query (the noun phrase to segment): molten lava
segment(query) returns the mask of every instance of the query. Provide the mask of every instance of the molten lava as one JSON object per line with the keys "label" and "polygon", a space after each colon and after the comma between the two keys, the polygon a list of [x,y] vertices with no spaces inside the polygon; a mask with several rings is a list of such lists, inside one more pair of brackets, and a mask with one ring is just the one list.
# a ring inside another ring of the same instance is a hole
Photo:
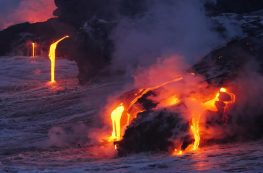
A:
{"label": "molten lava", "polygon": [[230,92],[227,92],[229,91],[225,88],[221,88],[220,91],[222,93],[226,93],[232,98],[228,101],[224,101],[224,103],[228,106],[230,104],[231,104],[235,103],[236,99],[236,98],[235,94],[234,94]]}
{"label": "molten lava", "polygon": [[[222,87],[219,90],[215,95],[215,97],[201,105],[204,107],[204,110],[217,111],[219,111],[216,105],[217,102],[222,101],[225,105],[223,113],[225,114],[225,112],[229,105],[235,103],[235,94],[228,92],[228,90],[227,89]],[[199,122],[201,117],[204,112],[196,111],[198,112],[194,113],[200,116],[192,116],[191,130],[194,138],[194,143],[192,147],[192,150],[195,151],[199,148],[200,140],[201,140],[200,129],[200,124]],[[220,99],[221,94],[225,94],[229,95],[231,99],[229,101],[225,101]],[[226,116],[224,115],[223,115],[224,117]]]}
{"label": "molten lava", "polygon": [[199,121],[200,117],[196,117],[198,118],[193,118],[192,120],[191,129],[194,139],[194,144],[193,142],[192,150],[195,151],[199,148],[200,140],[200,134],[199,125]]}
{"label": "molten lava", "polygon": [[180,99],[179,98],[175,96],[172,96],[162,101],[159,105],[161,107],[168,107],[176,105],[179,103],[180,103]]}
{"label": "molten lava", "polygon": [[[166,85],[170,84],[174,82],[177,82],[183,79],[180,75],[179,77],[173,79],[167,82],[165,82],[159,85],[145,89],[140,89],[138,93],[135,94],[135,98],[128,104],[126,110],[125,108],[123,104],[124,103],[122,103],[115,108],[111,113],[112,127],[112,134],[109,140],[110,141],[119,141],[121,140],[122,132],[122,127],[125,127],[129,125],[131,121],[131,118],[135,118],[137,117],[132,117],[130,113],[129,112],[130,110],[139,99],[144,95],[150,91],[157,89]],[[126,111],[127,120],[127,124],[123,125],[121,123],[121,119],[123,115],[124,111]],[[173,104],[178,103],[178,102],[177,98],[172,98],[172,100],[171,100]],[[144,111],[142,110],[138,110],[135,116],[140,112]]]}
{"label": "molten lava", "polygon": [[141,89],[139,90],[140,92],[136,94],[136,96],[130,103],[127,108],[128,112],[130,108],[144,95],[150,91],[152,91],[162,87],[166,85],[168,85],[175,82],[181,81],[184,78],[180,76],[178,77],[177,77],[169,81],[162,83],[159,85],[147,88],[148,89]]}
{"label": "molten lava", "polygon": [[32,45],[32,56],[33,58],[37,55],[35,55],[36,43],[33,42]]}
{"label": "molten lava", "polygon": [[56,49],[58,44],[65,39],[69,37],[70,36],[65,36],[55,42],[51,44],[49,51],[49,56],[51,63],[51,78],[50,82],[53,83],[57,82],[55,80],[55,67],[56,53]]}
{"label": "molten lava", "polygon": [[[172,107],[177,106],[183,105],[187,111],[186,113],[190,118],[190,126],[189,131],[191,132],[193,139],[193,143],[184,149],[179,145],[177,145],[173,152],[174,155],[181,155],[185,152],[193,151],[197,151],[201,142],[202,138],[202,133],[203,125],[201,122],[201,118],[205,116],[208,111],[218,112],[224,116],[230,105],[234,103],[236,99],[235,94],[229,92],[227,88],[218,88],[214,94],[201,92],[197,92],[198,88],[195,92],[195,88],[186,93],[182,89],[175,89],[173,93],[167,93],[163,95],[166,97],[161,97],[158,101],[158,105],[155,109]],[[180,76],[170,81],[165,82],[153,87],[151,87],[144,89],[139,89],[134,95],[133,93],[132,99],[127,102],[125,100],[121,103],[111,112],[112,128],[112,134],[109,141],[118,141],[122,140],[123,129],[130,125],[131,121],[138,116],[138,113],[144,111],[143,107],[138,106],[138,101],[144,96],[151,91],[154,91],[165,86],[169,84],[183,80],[183,77]],[[127,123],[123,123],[122,119],[123,115],[127,117]],[[115,144],[115,150],[117,147]]]}
{"label": "molten lava", "polygon": [[180,149],[174,149],[174,151],[172,153],[173,156],[179,156],[183,155],[183,151]]}
{"label": "molten lava", "polygon": [[115,141],[119,141],[121,138],[121,123],[120,125],[122,115],[125,109],[123,103],[122,103],[113,110],[111,114],[112,126],[112,133],[111,140]]}
{"label": "molten lava", "polygon": [[230,92],[229,93],[227,89],[222,87],[216,94],[214,98],[206,102],[204,103],[206,104],[204,104],[207,110],[214,111],[218,111],[215,103],[222,100],[220,100],[220,95],[221,93],[225,93],[227,94],[232,98],[228,101],[223,101],[224,104],[226,104],[226,106],[224,110],[226,110],[230,104],[236,103],[235,102],[235,98],[236,100],[235,94],[234,94]]}

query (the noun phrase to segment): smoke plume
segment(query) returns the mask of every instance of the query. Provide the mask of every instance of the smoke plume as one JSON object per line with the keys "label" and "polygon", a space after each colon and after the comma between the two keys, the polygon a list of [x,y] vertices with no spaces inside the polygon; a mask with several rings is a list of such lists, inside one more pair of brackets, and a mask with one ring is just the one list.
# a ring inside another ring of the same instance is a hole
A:
{"label": "smoke plume", "polygon": [[79,135],[82,134],[86,134],[88,130],[87,126],[83,123],[78,123],[70,126],[58,127],[60,126],[55,126],[50,129],[48,133],[49,140],[49,144],[53,146],[62,147],[77,146],[81,146],[87,144],[88,138],[86,135]]}
{"label": "smoke plume", "polygon": [[173,1],[175,0],[161,1],[153,0],[148,2],[148,7],[145,13],[141,16],[132,18],[126,17],[122,17],[118,25],[113,33],[112,38],[115,42],[115,50],[113,64],[115,68],[132,69],[139,66],[148,66],[155,62],[157,58],[168,56],[175,54],[184,57],[186,63],[195,63],[199,58],[207,53],[221,42],[217,33],[211,31],[211,22],[205,14],[205,10],[203,8],[203,3],[199,1],[188,0],[186,1],[179,0]]}

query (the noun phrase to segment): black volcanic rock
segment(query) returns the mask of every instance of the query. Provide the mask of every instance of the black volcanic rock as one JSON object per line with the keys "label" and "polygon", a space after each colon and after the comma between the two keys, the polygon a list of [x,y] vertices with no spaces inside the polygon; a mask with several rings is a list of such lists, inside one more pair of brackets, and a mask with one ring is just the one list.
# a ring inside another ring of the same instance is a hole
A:
{"label": "black volcanic rock", "polygon": [[120,0],[119,11],[120,9],[120,14],[124,16],[131,17],[136,17],[142,15],[147,11],[148,7],[149,4],[153,3],[153,0]]}
{"label": "black volcanic rock", "polygon": [[225,46],[221,48],[215,50],[210,53],[206,56],[198,63],[193,66],[193,70],[197,73],[202,75],[206,78],[208,82],[216,84],[222,84],[232,80],[237,77],[239,73],[243,70],[246,65],[251,62],[256,62],[259,70],[262,74],[263,70],[263,61],[261,57],[263,50],[263,36],[260,37],[248,37],[243,39],[231,41]]}
{"label": "black volcanic rock", "polygon": [[54,15],[59,17],[59,19],[76,27],[80,27],[87,21],[93,18],[94,17],[108,21],[114,19],[117,11],[116,12],[117,4],[118,0],[76,0],[55,0],[55,3],[58,8],[54,11]]}
{"label": "black volcanic rock", "polygon": [[208,11],[218,14],[219,13],[238,13],[243,14],[241,13],[246,13],[258,10],[262,10],[263,8],[263,1],[261,0],[218,0],[215,2],[207,1],[206,8],[207,6]]}
{"label": "black volcanic rock", "polygon": [[122,140],[117,143],[118,153],[121,157],[122,156],[133,153],[145,152],[158,151],[172,151],[176,146],[175,141],[181,141],[182,149],[185,149],[188,145],[192,143],[193,141],[192,137],[189,131],[189,123],[184,120],[179,113],[171,112],[166,110],[157,111],[153,112],[152,111],[140,113],[138,116],[126,130]]}

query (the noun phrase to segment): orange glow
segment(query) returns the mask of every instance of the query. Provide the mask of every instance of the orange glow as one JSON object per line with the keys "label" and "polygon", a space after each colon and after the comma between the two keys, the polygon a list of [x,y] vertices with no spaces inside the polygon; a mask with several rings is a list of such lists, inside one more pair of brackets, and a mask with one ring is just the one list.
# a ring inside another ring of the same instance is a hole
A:
{"label": "orange glow", "polygon": [[222,87],[221,89],[220,87],[220,92],[227,92],[227,89]]}
{"label": "orange glow", "polygon": [[[112,126],[112,133],[111,140],[115,141],[119,141],[121,138],[121,123],[120,125],[122,115],[125,109],[123,105],[123,103],[122,103],[114,109],[111,114]],[[116,149],[116,146],[115,147]]]}
{"label": "orange glow", "polygon": [[160,102],[161,103],[157,106],[162,107],[168,107],[178,105],[176,104],[180,103],[180,99],[175,96],[172,96],[168,98]]}
{"label": "orange glow", "polygon": [[150,91],[151,91],[155,90],[164,86],[172,83],[177,82],[183,79],[184,78],[180,76],[178,77],[173,79],[167,82],[162,83],[159,85],[151,87],[146,89],[141,89],[140,91],[142,92],[136,96],[129,105],[127,110],[129,110],[129,108],[131,108],[143,95]]}
{"label": "orange glow", "polygon": [[[125,108],[123,104],[124,103],[122,103],[115,108],[111,113],[112,127],[112,134],[110,138],[109,137],[109,141],[117,141],[121,140],[122,133],[122,129],[128,126],[132,120],[132,118],[136,118],[137,117],[132,117],[131,113],[129,112],[130,110],[134,105],[143,95],[152,90],[154,90],[171,83],[179,81],[183,79],[182,77],[178,77],[174,79],[156,86],[145,89],[140,89],[138,93],[135,94],[135,98],[128,104],[126,109]],[[125,110],[126,110],[127,122],[125,125],[122,125],[121,123],[121,119]],[[136,113],[136,115],[140,112],[144,111],[142,110],[137,110]],[[173,103],[177,102],[176,98],[173,98]]]}
{"label": "orange glow", "polygon": [[[235,101],[235,96],[234,94],[227,91],[227,89],[222,87],[219,90],[216,94],[214,98],[208,101],[203,104],[205,110],[216,111],[218,111],[216,106],[216,102],[220,101],[220,97],[219,99],[221,93],[226,93],[231,96],[231,101],[222,101],[226,104],[226,108],[224,110],[224,114],[226,109],[229,104],[233,104]],[[193,134],[194,139],[194,143],[192,147],[192,150],[195,151],[198,149],[200,142],[201,139],[200,134],[200,125],[199,123],[200,115],[199,118],[192,118],[191,130]]]}
{"label": "orange glow", "polygon": [[217,93],[216,93],[215,97],[212,99],[204,103],[205,108],[208,110],[213,111],[217,111],[217,109],[215,103],[220,100],[219,99],[220,93],[219,92]]}
{"label": "orange glow", "polygon": [[58,44],[65,39],[69,37],[70,36],[64,36],[64,37],[51,44],[49,51],[49,56],[51,63],[51,78],[50,82],[53,83],[57,82],[55,80],[55,67],[56,53],[56,49]]}
{"label": "orange glow", "polygon": [[[221,93],[226,93],[230,95],[231,99],[230,101],[222,101],[226,104],[226,108],[224,110],[224,114],[226,109],[229,104],[233,104],[235,101],[235,96],[234,94],[227,91],[227,89],[222,87],[222,88],[219,89],[219,92],[217,92],[214,98],[204,103],[203,105],[205,109],[205,110],[218,111],[216,106],[216,102],[221,100],[219,99]],[[192,147],[192,150],[195,151],[199,148],[200,140],[201,140],[200,133],[200,126],[199,122],[200,116],[196,119],[194,116],[192,119],[191,129],[194,139],[194,143]],[[196,112],[197,114],[199,113],[197,112]]]}
{"label": "orange glow", "polygon": [[35,55],[36,43],[33,42],[32,45],[32,56],[34,59]]}
{"label": "orange glow", "polygon": [[172,154],[172,155],[177,156],[183,155],[183,151],[182,150],[174,149],[173,153]]}
{"label": "orange glow", "polygon": [[[179,141],[179,148],[178,144],[174,150],[173,149],[172,155],[182,155],[187,152],[196,151],[198,150],[202,139],[202,129],[204,128],[202,122],[203,118],[201,117],[205,116],[207,111],[219,111],[217,106],[217,102],[223,102],[225,105],[224,109],[223,116],[225,116],[225,110],[228,109],[229,105],[235,103],[236,95],[228,91],[228,89],[223,87],[218,89],[214,94],[211,94],[210,89],[208,94],[204,92],[194,92],[190,88],[189,92],[185,92],[183,88],[179,88],[174,89],[171,85],[170,89],[175,92],[169,92],[169,87],[164,90],[164,94],[160,97],[158,97],[158,105],[156,109],[169,107],[177,105],[181,103],[187,107],[186,116],[188,116],[191,124],[189,130],[191,132],[193,139],[193,143],[186,148],[187,149],[182,149]],[[138,113],[145,111],[140,106],[136,104],[140,98],[141,98],[150,91],[153,91],[170,84],[174,82],[180,81],[184,78],[180,76],[176,78],[167,82],[162,83],[158,85],[144,89],[139,89],[136,94],[133,94],[133,98],[127,103],[125,101],[117,106],[111,113],[112,127],[112,134],[109,141],[120,141],[124,132],[125,127],[129,126],[132,120],[136,117]],[[122,117],[127,116],[123,124]],[[118,145],[114,145],[115,149],[117,149]],[[181,86],[184,87],[184,85]]]}
{"label": "orange glow", "polygon": [[229,95],[230,95],[231,99],[232,100],[228,101],[223,102],[228,105],[231,104],[235,103],[236,102],[236,98],[235,94],[234,94],[230,92],[227,92],[229,91],[225,88],[221,88],[220,92],[224,92],[228,94]]}
{"label": "orange glow", "polygon": [[199,118],[195,119],[195,118],[192,119],[191,130],[193,134],[194,139],[194,143],[192,147],[192,150],[195,151],[198,149],[200,142],[200,137],[199,122]]}
{"label": "orange glow", "polygon": [[229,104],[231,104],[235,103],[236,98],[235,94],[234,94],[230,92],[229,93],[227,89],[222,87],[223,88],[220,88],[219,92],[217,92],[214,98],[204,103],[205,106],[207,110],[216,111],[217,111],[216,104],[214,104],[218,101],[220,101],[220,99],[219,98],[221,93],[228,93],[226,94],[230,95],[231,99],[230,101],[223,101],[226,105],[226,109],[227,109]]}

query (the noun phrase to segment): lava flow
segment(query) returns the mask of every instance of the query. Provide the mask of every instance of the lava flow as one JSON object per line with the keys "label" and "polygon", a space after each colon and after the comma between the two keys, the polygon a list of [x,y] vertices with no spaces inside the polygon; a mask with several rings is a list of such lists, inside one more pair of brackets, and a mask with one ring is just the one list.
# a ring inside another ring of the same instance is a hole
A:
{"label": "lava flow", "polygon": [[[215,97],[210,100],[200,104],[201,108],[202,109],[193,110],[193,112],[191,124],[191,131],[194,139],[194,143],[191,145],[190,144],[190,148],[187,148],[186,151],[194,151],[198,150],[200,143],[201,139],[200,124],[200,119],[206,111],[210,110],[211,111],[218,112],[220,111],[218,107],[215,105],[219,102],[223,102],[225,106],[224,105],[223,112],[223,118],[225,118],[226,110],[229,108],[230,104],[234,104],[235,103],[236,95],[230,92],[225,88],[223,87],[222,86],[216,94]],[[175,153],[177,156],[178,154],[180,155],[182,154],[182,150],[179,150],[179,154],[177,148]],[[222,98],[222,95],[226,95],[231,97],[226,100]]]}
{"label": "lava flow", "polygon": [[[139,92],[135,94],[135,98],[128,104],[126,108],[125,107],[123,103],[119,104],[111,113],[112,125],[112,134],[110,138],[109,136],[109,141],[117,141],[121,140],[122,130],[121,119],[123,115],[124,111],[126,111],[127,117],[127,124],[125,124],[125,127],[128,126],[131,120],[131,113],[129,113],[131,107],[144,95],[148,92],[159,88],[169,84],[175,82],[179,81],[183,79],[182,77],[178,77],[174,79],[156,86],[145,89],[139,89]],[[136,114],[143,111],[144,110],[140,110],[136,112]],[[135,118],[134,116],[133,118]]]}
{"label": "lava flow", "polygon": [[[235,99],[235,94],[234,94],[230,92],[227,92],[229,91],[225,88],[223,87],[218,91],[213,99],[206,102],[205,101],[205,105],[206,109],[213,111],[217,111],[217,108],[215,103],[219,101],[221,101],[226,105],[224,109],[224,113],[226,111],[229,105],[235,103],[236,97]],[[222,100],[220,97],[220,96],[225,93],[228,94],[230,96],[229,100]]]}
{"label": "lava flow", "polygon": [[192,119],[191,130],[193,134],[194,140],[194,142],[192,148],[193,151],[195,151],[199,148],[200,142],[200,138],[201,140],[200,135],[199,122],[200,116],[196,117],[198,118],[194,118]]}
{"label": "lava flow", "polygon": [[[202,134],[203,124],[200,122],[201,118],[205,116],[207,111],[220,112],[225,116],[226,111],[231,104],[235,103],[235,94],[231,93],[224,87],[218,89],[214,96],[215,97],[209,97],[209,94],[199,93],[190,91],[188,94],[184,93],[183,90],[176,90],[176,92],[163,98],[158,101],[158,107],[152,110],[156,110],[160,108],[168,108],[172,106],[183,105],[188,110],[184,113],[189,115],[190,119],[190,126],[189,130],[192,135],[193,143],[185,148],[181,148],[181,146],[177,146],[173,154],[177,155],[181,155],[185,152],[194,151],[198,150],[200,144],[202,139]],[[129,100],[128,103],[125,100],[121,103],[111,112],[112,128],[112,134],[109,141],[117,142],[122,140],[124,131],[122,130],[130,125],[131,121],[137,117],[139,112],[144,112],[144,108],[135,108],[136,111],[132,110],[136,105],[140,99],[148,93],[159,89],[169,84],[183,80],[183,77],[178,77],[173,80],[166,82],[156,86],[145,89],[140,89],[133,95],[133,99]],[[127,115],[127,124],[122,122],[122,118]],[[223,108],[216,105],[221,101]],[[115,148],[117,147],[115,144]],[[220,110],[223,109],[223,111]]]}
{"label": "lava flow", "polygon": [[56,53],[56,49],[58,44],[65,39],[69,37],[70,36],[65,36],[55,42],[51,44],[49,51],[49,56],[51,63],[51,78],[50,82],[53,83],[55,83],[56,82],[55,77],[55,67]]}
{"label": "lava flow", "polygon": [[112,135],[111,137],[113,141],[119,141],[121,138],[121,127],[120,123],[121,121],[121,117],[123,113],[125,108],[124,107],[122,102],[117,108],[113,110],[111,114],[112,124]]}
{"label": "lava flow", "polygon": [[35,52],[36,47],[36,43],[33,42],[32,45],[32,56],[33,58],[37,55],[35,54],[36,50]]}

